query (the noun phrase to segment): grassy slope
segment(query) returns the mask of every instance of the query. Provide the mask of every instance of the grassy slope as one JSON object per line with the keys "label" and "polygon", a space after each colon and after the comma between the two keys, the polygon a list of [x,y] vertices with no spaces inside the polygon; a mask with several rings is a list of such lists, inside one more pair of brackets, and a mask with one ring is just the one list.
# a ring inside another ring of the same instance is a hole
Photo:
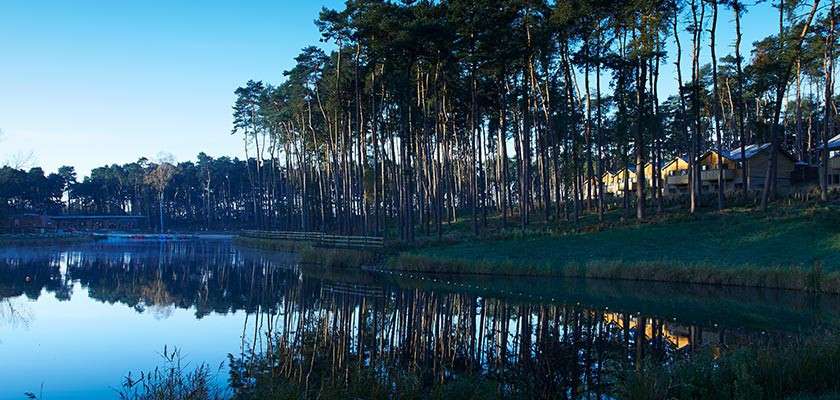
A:
{"label": "grassy slope", "polygon": [[[698,275],[683,280],[702,283],[723,283],[783,287],[785,279],[808,280],[807,273],[819,265],[823,275],[840,275],[840,210],[829,208],[789,209],[778,210],[771,214],[741,211],[706,214],[695,217],[673,216],[654,223],[620,226],[597,232],[560,235],[544,235],[506,239],[464,242],[451,245],[427,247],[404,253],[390,263],[392,268],[448,272],[548,275],[570,275],[680,281],[687,269]],[[763,279],[753,276],[746,280],[731,276],[746,273],[752,274],[775,274],[776,283],[758,282]],[[806,282],[793,282],[788,288],[806,288]],[[678,276],[666,276],[669,268],[682,271]],[[792,270],[798,273],[796,277],[786,275]],[[628,272],[632,267],[636,268],[635,274]],[[588,271],[580,271],[583,265]]]}
{"label": "grassy slope", "polygon": [[752,214],[738,213],[722,216],[705,216],[701,219],[618,228],[600,232],[558,236],[547,236],[505,240],[464,243],[421,250],[418,254],[449,258],[534,262],[538,260],[555,264],[579,261],[664,262],[726,266],[810,266],[816,260],[821,260],[826,268],[840,268],[840,218],[828,218],[824,215],[813,219],[806,215],[768,218]]}

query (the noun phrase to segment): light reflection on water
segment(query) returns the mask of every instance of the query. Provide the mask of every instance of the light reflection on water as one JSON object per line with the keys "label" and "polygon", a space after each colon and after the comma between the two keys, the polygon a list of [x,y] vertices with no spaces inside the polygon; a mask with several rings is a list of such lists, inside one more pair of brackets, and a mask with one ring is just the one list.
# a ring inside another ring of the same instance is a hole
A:
{"label": "light reflection on water", "polygon": [[[327,271],[312,267],[296,268],[294,256],[238,249],[223,241],[186,241],[182,242],[100,243],[63,248],[0,249],[0,399],[20,399],[27,390],[48,398],[113,398],[126,373],[150,369],[159,364],[163,345],[180,348],[188,362],[211,364],[218,384],[228,383],[227,354],[266,353],[295,360],[309,353],[299,344],[317,342],[332,353],[329,371],[376,365],[421,370],[428,381],[443,379],[460,370],[481,370],[523,384],[520,371],[527,371],[529,384],[548,390],[602,390],[606,384],[599,379],[600,367],[615,359],[631,360],[652,357],[663,360],[700,347],[725,348],[753,342],[778,342],[815,331],[836,330],[840,307],[837,298],[777,291],[621,282],[503,278],[407,277],[347,271]],[[559,369],[563,374],[543,383],[531,379]]]}

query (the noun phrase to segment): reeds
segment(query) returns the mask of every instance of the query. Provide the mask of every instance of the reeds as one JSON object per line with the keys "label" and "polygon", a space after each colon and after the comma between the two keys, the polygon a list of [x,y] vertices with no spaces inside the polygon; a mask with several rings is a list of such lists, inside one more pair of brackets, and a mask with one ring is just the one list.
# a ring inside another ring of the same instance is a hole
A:
{"label": "reeds", "polygon": [[382,255],[375,252],[366,250],[333,248],[315,247],[310,242],[290,241],[245,237],[239,236],[234,239],[234,243],[242,246],[262,249],[266,250],[295,252],[299,255],[301,263],[318,264],[326,267],[339,268],[356,268],[378,262]]}
{"label": "reeds", "polygon": [[809,269],[797,267],[762,267],[756,266],[728,267],[699,264],[680,264],[676,262],[644,262],[594,261],[585,263],[569,262],[561,264],[541,263],[537,262],[531,263],[508,260],[497,261],[479,259],[475,260],[451,259],[408,253],[403,253],[385,263],[388,268],[394,270],[429,273],[525,276],[545,276],[682,283],[686,283],[785,289],[840,294],[840,272],[824,272],[818,261]]}
{"label": "reeds", "polygon": [[835,398],[840,392],[840,380],[836,379],[840,372],[840,339],[834,336],[824,337],[816,336],[808,339],[797,340],[780,347],[750,346],[726,353],[719,357],[711,351],[689,357],[668,366],[649,361],[644,363],[637,370],[627,369],[620,376],[616,390],[618,398],[633,400],[662,399],[715,399],[730,400],[803,398]]}
{"label": "reeds", "polygon": [[322,248],[308,247],[300,250],[299,252],[302,262],[316,264],[332,268],[355,268],[376,263],[379,257],[373,251],[350,249]]}
{"label": "reeds", "polygon": [[205,364],[201,364],[194,368],[188,368],[188,364],[184,363],[180,351],[176,348],[170,351],[165,347],[161,355],[163,359],[163,365],[147,372],[141,372],[139,376],[133,377],[130,372],[124,379],[119,395],[120,400],[220,400],[225,398],[225,390],[212,382],[213,374],[209,366]]}

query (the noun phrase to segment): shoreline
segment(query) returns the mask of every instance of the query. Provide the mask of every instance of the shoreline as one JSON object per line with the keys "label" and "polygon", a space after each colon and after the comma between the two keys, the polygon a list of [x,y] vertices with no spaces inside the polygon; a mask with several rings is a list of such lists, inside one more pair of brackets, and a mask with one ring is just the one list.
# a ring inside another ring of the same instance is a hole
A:
{"label": "shoreline", "polygon": [[[840,294],[840,272],[824,272],[817,263],[810,269],[795,267],[771,267],[749,266],[723,268],[714,266],[670,266],[663,262],[646,264],[601,263],[595,261],[584,263],[571,263],[562,266],[517,264],[510,262],[500,262],[496,263],[479,260],[469,261],[453,259],[445,259],[402,252],[391,255],[356,250],[316,248],[304,242],[293,242],[237,237],[233,243],[244,247],[275,251],[285,251],[298,253],[302,263],[317,264],[324,267],[354,269],[362,271],[380,273],[401,273],[439,274],[457,277],[486,277],[569,278],[606,281],[690,284],[714,287],[739,287],[784,290],[813,293]],[[364,263],[371,260],[379,261],[375,263]]]}
{"label": "shoreline", "polygon": [[74,233],[72,234],[0,234],[0,246],[44,246],[70,244],[88,243],[103,240],[104,238],[93,234],[83,233],[85,234]]}
{"label": "shoreline", "polygon": [[[363,258],[347,257],[338,266],[367,270],[476,276],[521,277],[559,277],[606,280],[675,283],[791,290],[815,293],[840,294],[840,215],[836,207],[801,208],[792,206],[769,214],[750,211],[711,212],[694,215],[667,212],[645,224],[621,222],[605,228],[600,222],[579,226],[574,230],[558,225],[559,230],[542,232],[486,231],[486,237],[463,236],[457,240],[437,241],[421,237],[416,244],[394,243]],[[238,238],[238,243],[256,243],[262,248],[315,253],[306,257],[311,262],[329,259],[336,249],[313,248],[301,242],[280,243],[269,239]]]}
{"label": "shoreline", "polygon": [[695,266],[669,266],[664,264],[630,264],[589,262],[584,264],[571,263],[563,266],[514,265],[504,262],[496,263],[481,261],[446,260],[433,257],[402,253],[387,260],[384,268],[375,270],[382,272],[398,272],[460,276],[551,278],[569,278],[611,281],[690,284],[705,285],[716,287],[742,287],[787,290],[815,293],[840,294],[840,272],[825,273],[817,265],[811,269],[792,267],[731,267],[727,268]]}

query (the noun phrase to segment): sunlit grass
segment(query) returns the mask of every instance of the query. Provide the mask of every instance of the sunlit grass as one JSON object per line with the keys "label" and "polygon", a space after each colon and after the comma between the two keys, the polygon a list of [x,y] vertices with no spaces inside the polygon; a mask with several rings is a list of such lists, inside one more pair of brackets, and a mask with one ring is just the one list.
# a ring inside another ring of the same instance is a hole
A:
{"label": "sunlit grass", "polygon": [[430,246],[402,253],[389,261],[389,268],[433,272],[526,275],[543,275],[724,284],[840,292],[840,254],[836,250],[840,242],[840,211],[834,208],[816,208],[786,208],[767,214],[738,210],[694,216],[676,215],[642,224],[628,224],[599,231],[571,232],[461,242],[456,244]]}

